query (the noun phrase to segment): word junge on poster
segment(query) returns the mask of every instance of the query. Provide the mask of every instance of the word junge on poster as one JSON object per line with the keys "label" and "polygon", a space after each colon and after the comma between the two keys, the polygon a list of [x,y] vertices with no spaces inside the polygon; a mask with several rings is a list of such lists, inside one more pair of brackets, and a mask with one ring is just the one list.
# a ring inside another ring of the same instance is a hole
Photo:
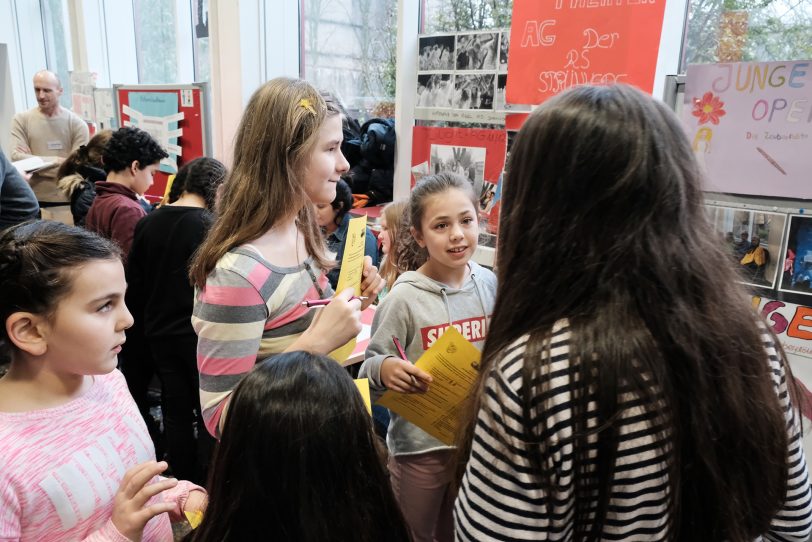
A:
{"label": "word junge on poster", "polygon": [[705,166],[712,191],[795,198],[812,198],[812,183],[808,183],[808,168],[805,162],[812,148],[812,64],[808,61],[791,62],[729,63],[688,66],[683,117],[697,157]]}
{"label": "word junge on poster", "polygon": [[665,0],[556,0],[552,2],[539,2],[535,0],[515,0],[513,8],[511,42],[506,97],[508,103],[526,103],[537,104],[570,87],[585,84],[602,85],[623,82],[635,85],[648,92],[652,91],[665,4]]}

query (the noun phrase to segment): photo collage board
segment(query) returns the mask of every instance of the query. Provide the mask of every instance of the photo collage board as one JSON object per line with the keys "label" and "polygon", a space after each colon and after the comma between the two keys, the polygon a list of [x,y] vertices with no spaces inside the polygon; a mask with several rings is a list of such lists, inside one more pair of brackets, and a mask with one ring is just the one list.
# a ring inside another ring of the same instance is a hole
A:
{"label": "photo collage board", "polygon": [[719,238],[740,270],[742,282],[748,285],[791,293],[812,296],[812,216],[808,215],[765,211],[709,204],[706,207],[707,215]]}
{"label": "photo collage board", "polygon": [[[530,106],[506,104],[505,98],[510,30],[484,30],[482,31],[424,35],[418,37],[418,79],[416,93],[416,117],[420,119],[503,123],[505,111],[530,111]],[[446,110],[446,115],[438,114],[438,110]]]}

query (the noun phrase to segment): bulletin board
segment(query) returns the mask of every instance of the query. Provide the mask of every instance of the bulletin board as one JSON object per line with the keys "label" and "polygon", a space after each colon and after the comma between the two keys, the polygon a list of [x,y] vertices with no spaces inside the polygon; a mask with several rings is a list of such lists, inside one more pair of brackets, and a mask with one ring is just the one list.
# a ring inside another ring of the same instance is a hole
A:
{"label": "bulletin board", "polygon": [[568,88],[583,84],[597,84],[628,83],[650,94],[653,90],[666,2],[617,1],[609,2],[513,0],[512,29],[509,47],[508,70],[510,74],[506,86],[506,99],[507,103],[538,104]]}
{"label": "bulletin board", "polygon": [[147,131],[156,138],[170,155],[168,159],[162,161],[159,169],[154,178],[154,183],[146,193],[146,197],[152,201],[158,201],[163,196],[169,175],[173,174],[185,163],[199,157],[208,155],[211,146],[208,84],[203,83],[180,85],[114,85],[115,109],[119,126],[136,126]]}

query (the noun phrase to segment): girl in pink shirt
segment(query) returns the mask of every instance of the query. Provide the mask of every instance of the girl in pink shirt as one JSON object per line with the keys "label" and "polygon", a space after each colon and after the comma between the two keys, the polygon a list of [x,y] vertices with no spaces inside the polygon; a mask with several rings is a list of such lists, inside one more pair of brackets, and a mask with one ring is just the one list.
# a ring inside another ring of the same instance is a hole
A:
{"label": "girl in pink shirt", "polygon": [[84,230],[54,222],[42,221],[21,224],[0,235],[0,347],[12,359],[8,372],[0,381],[0,522],[0,541],[172,541],[170,517],[180,520],[184,511],[200,510],[205,504],[205,493],[191,483],[157,477],[166,467],[165,462],[156,462],[151,439],[116,365],[126,329],[134,322],[123,301],[126,285],[118,248],[110,242]]}

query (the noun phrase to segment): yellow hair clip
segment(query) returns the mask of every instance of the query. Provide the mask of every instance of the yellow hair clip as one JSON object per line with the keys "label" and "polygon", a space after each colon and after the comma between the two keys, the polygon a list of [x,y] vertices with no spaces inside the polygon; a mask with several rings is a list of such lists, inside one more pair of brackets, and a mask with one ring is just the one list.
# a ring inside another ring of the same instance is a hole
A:
{"label": "yellow hair clip", "polygon": [[313,108],[312,103],[309,99],[305,98],[304,98],[299,101],[299,105],[307,110],[314,115],[316,115],[316,110]]}

